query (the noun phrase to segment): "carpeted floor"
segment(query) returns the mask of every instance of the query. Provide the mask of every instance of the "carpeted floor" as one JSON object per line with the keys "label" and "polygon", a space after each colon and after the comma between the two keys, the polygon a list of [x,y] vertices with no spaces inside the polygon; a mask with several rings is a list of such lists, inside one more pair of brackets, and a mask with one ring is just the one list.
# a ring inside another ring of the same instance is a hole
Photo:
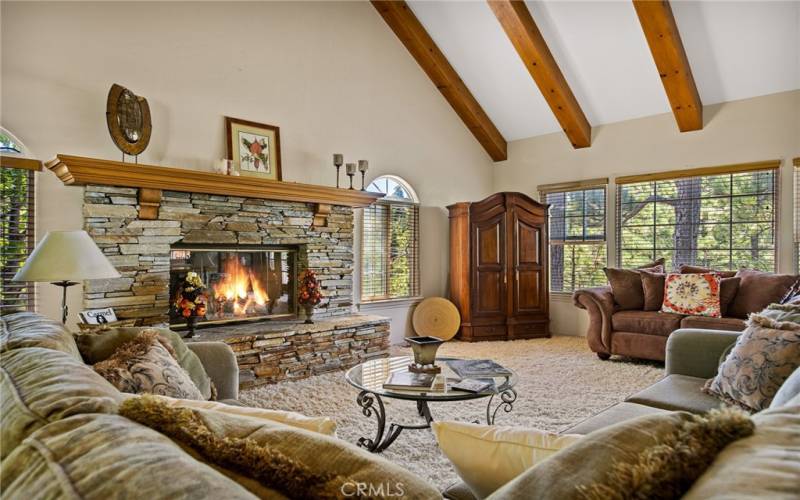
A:
{"label": "carpeted floor", "polygon": [[[660,379],[664,370],[660,364],[625,360],[600,361],[587,347],[585,339],[576,337],[555,337],[548,339],[474,343],[450,342],[440,347],[439,354],[471,358],[491,358],[516,371],[520,379],[516,388],[519,395],[511,413],[498,412],[496,425],[532,427],[550,431],[560,431],[596,413]],[[360,436],[373,437],[376,429],[375,420],[364,417],[355,401],[358,391],[345,382],[342,372],[335,372],[295,382],[289,382],[243,391],[240,396],[242,402],[251,406],[296,411],[308,415],[334,417],[338,426],[338,437],[354,444]],[[427,430],[405,430],[382,455],[403,466],[443,489],[458,478],[451,465],[439,451],[431,431]],[[430,404],[435,420],[484,421],[486,404],[484,400]],[[420,423],[414,403],[384,398],[388,422]],[[410,354],[410,349],[393,348],[394,355]]]}

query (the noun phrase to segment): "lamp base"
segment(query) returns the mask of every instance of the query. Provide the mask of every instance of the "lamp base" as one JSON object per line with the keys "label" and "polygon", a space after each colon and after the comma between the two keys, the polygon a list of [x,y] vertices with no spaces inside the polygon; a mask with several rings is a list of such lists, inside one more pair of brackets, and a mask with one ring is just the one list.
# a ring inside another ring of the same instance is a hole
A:
{"label": "lamp base", "polygon": [[69,311],[68,307],[66,303],[66,296],[67,288],[76,285],[80,283],[64,280],[63,281],[51,282],[51,284],[58,286],[63,287],[62,294],[62,323],[66,323],[67,316]]}

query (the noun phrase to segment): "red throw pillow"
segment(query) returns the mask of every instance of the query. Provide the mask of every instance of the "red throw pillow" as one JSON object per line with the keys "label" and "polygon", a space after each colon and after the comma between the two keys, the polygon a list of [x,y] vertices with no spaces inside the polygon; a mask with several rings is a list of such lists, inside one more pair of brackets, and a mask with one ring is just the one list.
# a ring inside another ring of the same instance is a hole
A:
{"label": "red throw pillow", "polygon": [[706,273],[702,274],[668,274],[665,280],[664,301],[662,307],[662,312],[674,313],[686,315],[721,317],[720,292],[720,277],[714,273]]}

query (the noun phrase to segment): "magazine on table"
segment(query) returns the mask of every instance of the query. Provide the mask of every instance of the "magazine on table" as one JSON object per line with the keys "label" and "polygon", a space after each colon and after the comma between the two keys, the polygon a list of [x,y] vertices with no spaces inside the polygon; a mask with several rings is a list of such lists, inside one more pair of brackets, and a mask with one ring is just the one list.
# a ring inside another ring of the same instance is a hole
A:
{"label": "magazine on table", "polygon": [[511,376],[512,372],[492,360],[486,359],[479,359],[477,360],[450,360],[446,361],[451,370],[457,374],[462,379],[475,379],[501,377],[507,377]]}
{"label": "magazine on table", "polygon": [[494,380],[490,378],[486,379],[463,379],[452,385],[449,388],[472,393],[496,392],[496,385]]}
{"label": "magazine on table", "polygon": [[432,374],[407,372],[396,372],[391,373],[383,385],[383,389],[418,392],[445,392],[447,388],[446,378],[440,374],[436,375]]}

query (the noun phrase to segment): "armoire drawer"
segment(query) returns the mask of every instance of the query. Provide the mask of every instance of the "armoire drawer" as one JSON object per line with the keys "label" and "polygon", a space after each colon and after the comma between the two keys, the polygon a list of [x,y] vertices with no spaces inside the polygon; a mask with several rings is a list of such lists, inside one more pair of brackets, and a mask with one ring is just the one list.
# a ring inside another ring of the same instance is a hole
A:
{"label": "armoire drawer", "polygon": [[511,338],[520,338],[543,337],[548,335],[547,323],[528,323],[524,324],[517,324],[509,327]]}
{"label": "armoire drawer", "polygon": [[504,338],[506,335],[506,327],[501,325],[496,326],[479,326],[473,327],[473,336],[480,338],[496,337],[500,337]]}

